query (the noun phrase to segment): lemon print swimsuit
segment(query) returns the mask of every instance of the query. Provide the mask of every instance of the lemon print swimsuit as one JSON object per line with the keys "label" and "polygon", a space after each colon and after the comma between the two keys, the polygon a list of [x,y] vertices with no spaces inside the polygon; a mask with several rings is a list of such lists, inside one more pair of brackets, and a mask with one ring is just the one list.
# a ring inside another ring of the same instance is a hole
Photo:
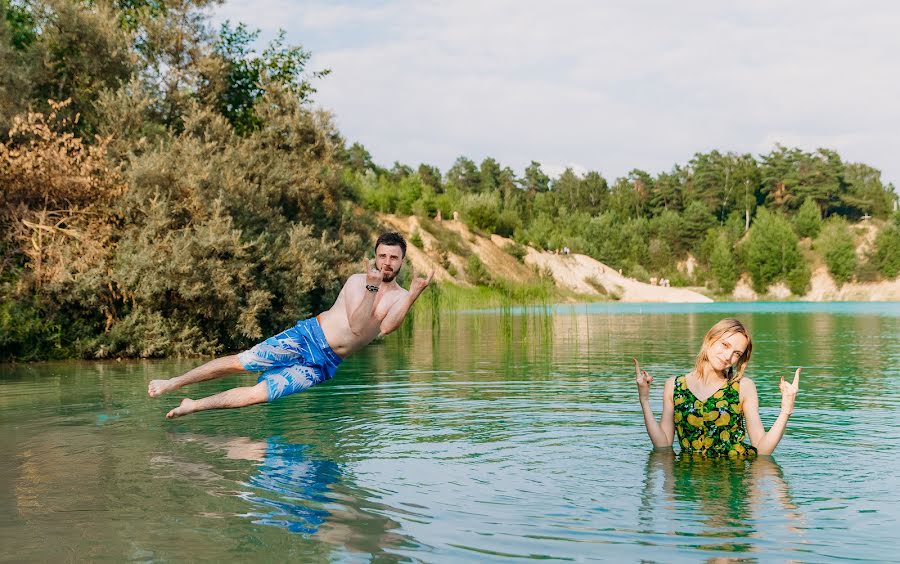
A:
{"label": "lemon print swimsuit", "polygon": [[711,456],[743,457],[756,455],[756,448],[744,443],[745,435],[744,418],[739,397],[740,381],[726,384],[705,401],[698,400],[688,387],[685,375],[676,379],[674,390],[674,420],[679,443],[683,452]]}

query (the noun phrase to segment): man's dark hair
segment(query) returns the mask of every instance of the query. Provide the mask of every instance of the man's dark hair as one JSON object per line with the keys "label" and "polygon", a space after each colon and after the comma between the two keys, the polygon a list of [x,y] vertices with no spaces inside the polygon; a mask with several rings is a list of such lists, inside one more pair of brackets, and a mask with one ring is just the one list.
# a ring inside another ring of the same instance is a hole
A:
{"label": "man's dark hair", "polygon": [[403,257],[405,257],[407,246],[407,244],[403,236],[396,232],[386,232],[379,236],[374,247],[377,253],[377,247],[383,244],[390,246],[400,246],[402,251]]}

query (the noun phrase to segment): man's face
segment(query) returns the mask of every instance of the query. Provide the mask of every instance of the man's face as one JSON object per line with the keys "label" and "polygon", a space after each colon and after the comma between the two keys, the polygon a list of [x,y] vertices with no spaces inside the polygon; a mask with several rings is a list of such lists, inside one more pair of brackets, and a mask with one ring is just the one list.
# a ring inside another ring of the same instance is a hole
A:
{"label": "man's face", "polygon": [[399,273],[402,266],[403,258],[402,248],[398,245],[391,245],[381,244],[376,248],[375,267],[380,270],[384,269],[383,282],[389,283],[394,280]]}

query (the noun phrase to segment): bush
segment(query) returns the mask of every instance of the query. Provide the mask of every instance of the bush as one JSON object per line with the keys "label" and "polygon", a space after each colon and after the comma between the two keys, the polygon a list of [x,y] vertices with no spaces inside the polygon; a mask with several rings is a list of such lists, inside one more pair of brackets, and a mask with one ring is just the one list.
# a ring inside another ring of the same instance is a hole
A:
{"label": "bush", "polygon": [[807,197],[799,209],[793,220],[793,226],[798,236],[815,238],[820,232],[822,225],[821,213],[819,208],[813,199]]}
{"label": "bush", "polygon": [[481,193],[477,194],[469,194],[464,197],[462,202],[463,212],[463,218],[467,225],[476,229],[482,230],[488,233],[493,233],[496,229],[500,213],[500,201],[499,196],[495,193]]}
{"label": "bush", "polygon": [[755,291],[763,294],[770,284],[780,281],[786,281],[791,285],[793,284],[788,280],[789,274],[794,281],[793,288],[800,288],[805,275],[808,284],[809,269],[802,254],[799,249],[797,236],[788,222],[783,216],[772,213],[761,207],[750,230],[746,259]]}
{"label": "bush", "polygon": [[468,257],[465,270],[470,282],[475,285],[488,285],[491,281],[491,277],[483,263],[477,255],[473,254]]}
{"label": "bush", "polygon": [[710,267],[711,273],[720,291],[725,294],[729,294],[734,291],[738,277],[738,272],[736,263],[734,257],[734,250],[724,233],[718,236],[715,241],[710,252]]}
{"label": "bush", "polygon": [[881,274],[890,279],[895,278],[900,272],[900,229],[896,225],[888,224],[877,234],[875,241],[875,252],[873,258],[874,262]]}
{"label": "bush", "polygon": [[515,258],[519,263],[524,263],[524,259],[527,254],[527,250],[525,246],[515,242],[506,245],[502,248],[506,253]]}
{"label": "bush", "polygon": [[499,215],[497,220],[495,232],[499,235],[509,238],[513,236],[516,231],[522,227],[522,222],[518,214],[514,210],[508,209],[504,209]]}
{"label": "bush", "polygon": [[801,296],[807,293],[810,287],[811,277],[811,272],[809,266],[804,260],[798,264],[795,268],[788,273],[786,280],[789,289],[794,295]]}
{"label": "bush", "polygon": [[410,237],[410,243],[416,247],[420,249],[424,249],[424,243],[418,230],[414,229]]}
{"label": "bush", "polygon": [[853,236],[846,222],[839,218],[833,218],[826,223],[815,243],[815,247],[822,255],[831,274],[838,286],[843,284],[851,279],[857,267],[857,260]]}

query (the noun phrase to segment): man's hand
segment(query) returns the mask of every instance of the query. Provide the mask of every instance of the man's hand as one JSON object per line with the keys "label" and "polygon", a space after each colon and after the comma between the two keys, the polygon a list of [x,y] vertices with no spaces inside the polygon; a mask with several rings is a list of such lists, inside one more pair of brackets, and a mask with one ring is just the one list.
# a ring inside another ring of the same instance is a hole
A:
{"label": "man's hand", "polygon": [[414,269],[411,269],[411,274],[410,293],[417,297],[418,297],[431,282],[434,275],[433,269],[427,277],[421,277],[417,276]]}
{"label": "man's hand", "polygon": [[366,257],[365,262],[366,285],[371,286],[380,287],[383,281],[384,275],[383,269],[379,270],[374,264],[370,264],[369,259]]}
{"label": "man's hand", "polygon": [[647,372],[641,369],[639,363],[636,358],[632,358],[635,366],[636,380],[637,388],[638,386],[639,397],[642,401],[649,399],[650,385],[652,383],[653,379]]}
{"label": "man's hand", "polygon": [[786,414],[790,415],[793,410],[795,399],[799,389],[799,379],[802,368],[798,368],[795,373],[794,378],[792,383],[787,383],[782,375],[779,386],[779,388],[782,394],[782,400],[781,411]]}

